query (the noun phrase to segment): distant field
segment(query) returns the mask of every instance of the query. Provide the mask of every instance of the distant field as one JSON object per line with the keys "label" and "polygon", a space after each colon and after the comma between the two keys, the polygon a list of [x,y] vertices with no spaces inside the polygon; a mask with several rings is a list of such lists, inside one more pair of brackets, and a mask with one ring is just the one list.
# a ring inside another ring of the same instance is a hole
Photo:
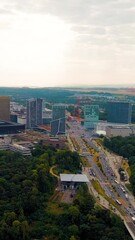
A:
{"label": "distant field", "polygon": [[106,89],[97,89],[91,88],[93,89],[87,88],[89,89],[68,89],[71,91],[86,92],[99,92],[103,93],[101,92],[105,93],[118,94],[126,95],[130,95],[134,96],[135,94],[135,90],[131,91],[127,89],[128,90],[124,89],[110,89],[112,90]]}

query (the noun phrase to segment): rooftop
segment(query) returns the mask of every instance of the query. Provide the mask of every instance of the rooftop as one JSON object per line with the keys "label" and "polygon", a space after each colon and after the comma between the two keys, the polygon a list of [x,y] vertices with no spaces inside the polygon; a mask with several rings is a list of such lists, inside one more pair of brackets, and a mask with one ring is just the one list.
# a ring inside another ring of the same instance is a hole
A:
{"label": "rooftop", "polygon": [[79,182],[88,183],[89,181],[86,175],[84,174],[60,174],[60,180],[63,182]]}
{"label": "rooftop", "polygon": [[135,129],[135,126],[128,126],[130,125],[124,126],[125,125],[121,126],[108,126],[108,128],[115,129]]}
{"label": "rooftop", "polygon": [[4,121],[0,120],[0,127],[9,126],[21,126],[22,124],[11,122]]}

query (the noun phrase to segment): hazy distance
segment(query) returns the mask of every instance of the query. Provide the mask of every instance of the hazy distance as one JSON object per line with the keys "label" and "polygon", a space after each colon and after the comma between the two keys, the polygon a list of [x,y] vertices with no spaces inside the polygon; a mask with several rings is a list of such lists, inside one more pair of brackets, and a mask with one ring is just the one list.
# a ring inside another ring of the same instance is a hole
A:
{"label": "hazy distance", "polygon": [[78,86],[117,85],[134,86],[135,82],[135,73],[134,69],[135,55],[135,2],[132,0],[94,0],[90,1],[84,0],[50,0],[46,1],[38,0],[39,1],[29,0],[25,1],[21,0],[5,0],[0,3],[0,37],[1,41],[0,48],[0,86],[9,86],[50,87],[65,86],[67,87]]}

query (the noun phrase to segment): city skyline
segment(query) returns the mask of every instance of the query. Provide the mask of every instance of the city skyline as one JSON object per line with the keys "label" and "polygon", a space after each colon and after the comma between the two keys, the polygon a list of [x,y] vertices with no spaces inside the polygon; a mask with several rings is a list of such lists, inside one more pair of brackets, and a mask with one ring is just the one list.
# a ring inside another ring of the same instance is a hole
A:
{"label": "city skyline", "polygon": [[0,86],[15,87],[62,87],[88,86],[122,84],[131,86],[135,86],[135,73],[134,69],[135,55],[135,46],[134,42],[135,32],[135,3],[130,0],[94,0],[90,1],[84,0],[66,1],[58,0],[40,1],[28,0],[27,2],[14,0],[6,0],[0,3],[0,34],[1,42],[0,49],[1,53],[0,60],[0,77],[1,79]]}

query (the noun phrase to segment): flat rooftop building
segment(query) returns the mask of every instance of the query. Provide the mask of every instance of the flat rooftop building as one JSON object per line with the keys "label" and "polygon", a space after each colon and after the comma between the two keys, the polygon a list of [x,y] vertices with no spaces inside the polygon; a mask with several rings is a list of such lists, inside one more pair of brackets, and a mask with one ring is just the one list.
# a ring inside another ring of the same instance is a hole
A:
{"label": "flat rooftop building", "polygon": [[67,189],[67,188],[74,189],[75,189],[80,185],[84,183],[88,183],[89,181],[89,180],[85,174],[60,174],[60,179],[62,187],[62,188]]}
{"label": "flat rooftop building", "polygon": [[14,123],[12,122],[0,121],[0,135],[10,134],[14,134],[22,132],[25,130],[25,125],[23,124]]}
{"label": "flat rooftop building", "polygon": [[86,175],[84,174],[60,174],[60,178],[61,182],[75,182],[88,183],[89,181]]}
{"label": "flat rooftop building", "polygon": [[135,126],[126,125],[124,126],[110,126],[106,127],[106,134],[109,138],[110,137],[123,136],[121,137],[131,136],[135,135]]}
{"label": "flat rooftop building", "polygon": [[25,156],[31,156],[31,152],[29,148],[19,145],[15,143],[13,144],[9,143],[4,140],[1,140],[0,143],[0,150],[10,150],[14,152],[18,152]]}

